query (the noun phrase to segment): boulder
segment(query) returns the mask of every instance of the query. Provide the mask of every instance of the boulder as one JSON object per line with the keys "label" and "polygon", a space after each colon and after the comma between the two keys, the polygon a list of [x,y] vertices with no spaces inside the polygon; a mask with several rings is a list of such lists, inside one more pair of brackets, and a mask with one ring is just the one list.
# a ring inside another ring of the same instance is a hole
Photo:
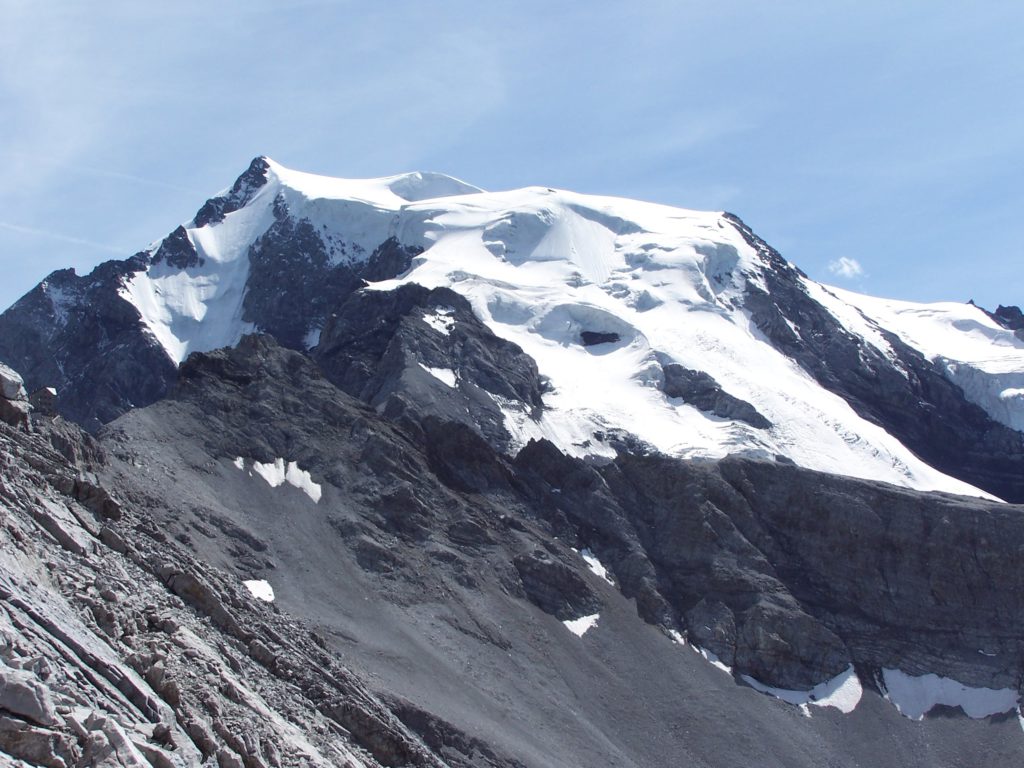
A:
{"label": "boulder", "polygon": [[697,646],[716,654],[722,662],[731,667],[735,665],[736,627],[734,614],[727,606],[718,600],[703,598],[685,616],[690,640]]}
{"label": "boulder", "polygon": [[0,707],[17,716],[43,726],[56,726],[62,723],[56,712],[49,691],[31,671],[14,669],[5,665],[0,665]]}
{"label": "boulder", "polygon": [[83,528],[79,521],[65,505],[42,497],[36,497],[36,503],[32,509],[34,517],[38,524],[54,537],[64,548],[81,556],[94,552],[95,545],[88,531]]}
{"label": "boulder", "polygon": [[525,593],[530,601],[546,612],[563,621],[599,612],[601,607],[601,601],[580,575],[576,571],[540,550],[527,554],[521,554],[514,559],[513,564],[519,575]]}
{"label": "boulder", "polygon": [[29,415],[31,411],[31,404],[26,400],[11,400],[4,398],[0,398],[0,420],[12,426],[23,428],[27,431],[29,426]]}
{"label": "boulder", "polygon": [[36,727],[12,718],[0,716],[0,754],[34,765],[50,768],[64,768],[70,764],[75,764],[78,753],[77,747],[67,735],[53,730]]}
{"label": "boulder", "polygon": [[20,374],[5,364],[0,363],[0,394],[4,398],[10,400],[25,400],[27,397],[23,380]]}
{"label": "boulder", "polygon": [[0,362],[0,420],[12,426],[28,428],[29,424],[29,415],[32,409],[25,390],[23,380],[19,372]]}

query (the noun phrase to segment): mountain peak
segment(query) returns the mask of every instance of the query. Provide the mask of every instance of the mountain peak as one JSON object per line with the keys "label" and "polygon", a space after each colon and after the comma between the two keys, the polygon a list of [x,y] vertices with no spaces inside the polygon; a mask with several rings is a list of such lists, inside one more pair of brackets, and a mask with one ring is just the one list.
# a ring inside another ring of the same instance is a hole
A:
{"label": "mountain peak", "polygon": [[405,204],[440,198],[479,193],[484,190],[459,179],[442,173],[416,171],[384,177],[355,179],[327,176],[291,169],[264,156],[252,162],[263,161],[280,184],[311,199],[354,199],[374,203],[386,208],[397,208]]}
{"label": "mountain peak", "polygon": [[485,192],[482,189],[454,177],[436,172],[425,172],[415,171],[391,177],[386,179],[388,187],[398,196],[410,202],[419,202],[427,199],[450,197]]}

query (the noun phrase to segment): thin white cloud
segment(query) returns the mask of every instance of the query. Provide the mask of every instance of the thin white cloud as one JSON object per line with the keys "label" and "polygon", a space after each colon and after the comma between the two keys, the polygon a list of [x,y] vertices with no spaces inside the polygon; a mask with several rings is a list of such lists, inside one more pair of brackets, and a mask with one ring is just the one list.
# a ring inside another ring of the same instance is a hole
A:
{"label": "thin white cloud", "polygon": [[861,276],[865,273],[862,266],[856,259],[845,257],[829,262],[828,269],[831,274],[847,279],[853,279]]}
{"label": "thin white cloud", "polygon": [[203,194],[202,191],[132,174],[80,165],[67,165],[66,168],[72,172],[99,177],[125,181],[135,184],[191,194],[198,196]]}
{"label": "thin white cloud", "polygon": [[111,245],[47,230],[0,221],[0,228],[19,233],[42,237],[63,242],[90,247],[102,251],[124,255],[126,253],[126,249]]}
{"label": "thin white cloud", "polygon": [[33,165],[33,169],[45,169],[49,171],[70,173],[101,178],[124,181],[139,185],[147,186],[195,195],[197,198],[204,193],[199,190],[115,170],[74,163],[61,162],[47,156],[31,156],[19,150],[0,150],[0,155]]}

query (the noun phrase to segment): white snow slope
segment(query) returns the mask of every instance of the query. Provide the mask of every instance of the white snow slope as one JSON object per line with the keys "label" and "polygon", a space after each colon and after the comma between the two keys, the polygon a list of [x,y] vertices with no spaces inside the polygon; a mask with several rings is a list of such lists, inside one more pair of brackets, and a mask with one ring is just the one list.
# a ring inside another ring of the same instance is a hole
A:
{"label": "white snow slope", "polygon": [[967,398],[984,409],[993,419],[1019,431],[1024,430],[1024,340],[1001,326],[982,310],[971,304],[943,303],[921,304],[876,298],[828,288],[837,298],[856,308],[875,325],[892,330],[906,343],[940,366],[948,378],[961,387]]}
{"label": "white snow slope", "polygon": [[[734,453],[763,457],[784,456],[805,467],[919,488],[977,495],[987,494],[931,468],[881,428],[859,417],[843,399],[823,389],[793,361],[764,341],[741,304],[746,282],[761,283],[766,265],[730,221],[718,213],[699,212],[628,200],[537,188],[488,193],[441,174],[414,174],[370,180],[333,179],[288,170],[271,161],[268,182],[246,206],[213,225],[185,228],[204,264],[184,271],[159,265],[127,282],[122,295],[138,307],[152,333],[177,363],[190,353],[233,344],[252,327],[240,319],[251,244],[273,223],[273,199],[282,194],[292,213],[350,245],[337,259],[364,258],[390,236],[425,249],[404,276],[371,286],[386,291],[406,282],[449,287],[467,298],[480,319],[497,335],[515,342],[531,356],[552,385],[539,420],[496,397],[518,446],[535,437],[545,437],[575,456],[614,456],[605,436],[612,430],[628,431],[666,454],[692,458],[717,458]],[[1024,345],[968,305],[918,305],[869,299],[807,281],[805,289],[853,331],[886,353],[888,346],[879,329],[887,328],[932,359],[943,361],[951,377],[994,417],[1015,428],[1024,428]],[[774,426],[768,431],[709,415],[660,392],[661,362],[708,372],[729,394],[752,403]],[[581,330],[619,334],[620,342],[584,347],[578,340]],[[436,331],[451,332],[447,308],[438,308]]]}

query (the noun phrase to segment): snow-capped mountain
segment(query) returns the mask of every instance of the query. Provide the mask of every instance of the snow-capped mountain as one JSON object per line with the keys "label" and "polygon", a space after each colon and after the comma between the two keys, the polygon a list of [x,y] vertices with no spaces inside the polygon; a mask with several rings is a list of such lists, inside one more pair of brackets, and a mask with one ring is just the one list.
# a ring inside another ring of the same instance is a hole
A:
{"label": "snow-capped mountain", "polygon": [[[163,394],[187,354],[235,344],[245,332],[268,332],[293,348],[315,349],[344,298],[368,283],[368,291],[391,291],[404,284],[450,289],[468,301],[473,313],[495,336],[513,342],[536,364],[544,390],[537,403],[483,386],[472,412],[491,411],[491,438],[512,454],[531,439],[545,437],[571,456],[612,457],[624,438],[670,456],[712,459],[734,454],[795,462],[799,466],[923,489],[1024,499],[1024,340],[973,305],[917,305],[873,299],[815,283],[783,259],[733,216],[541,188],[489,193],[445,175],[416,173],[372,180],[334,179],[293,171],[259,157],[230,189],[207,202],[193,220],[128,261],[106,265],[87,277],[56,272],[0,319],[0,352],[37,385],[57,383],[65,413],[94,426]],[[411,362],[412,374],[431,376],[435,388],[466,389],[473,386],[449,354]],[[453,307],[421,307],[422,319],[439,338],[451,333]],[[82,325],[93,327],[83,350]]]}
{"label": "snow-capped mountain", "polygon": [[1007,765],[1019,756],[1024,644],[1024,483],[1024,320],[1012,306],[990,314],[970,304],[919,305],[861,296],[813,282],[733,216],[539,188],[490,193],[438,173],[343,181],[296,172],[259,157],[231,188],[207,201],[192,220],[129,259],[105,263],[88,275],[56,271],[0,317],[0,489],[5,523],[0,528],[0,754],[45,764],[196,765],[326,765],[535,768],[611,765]]}

